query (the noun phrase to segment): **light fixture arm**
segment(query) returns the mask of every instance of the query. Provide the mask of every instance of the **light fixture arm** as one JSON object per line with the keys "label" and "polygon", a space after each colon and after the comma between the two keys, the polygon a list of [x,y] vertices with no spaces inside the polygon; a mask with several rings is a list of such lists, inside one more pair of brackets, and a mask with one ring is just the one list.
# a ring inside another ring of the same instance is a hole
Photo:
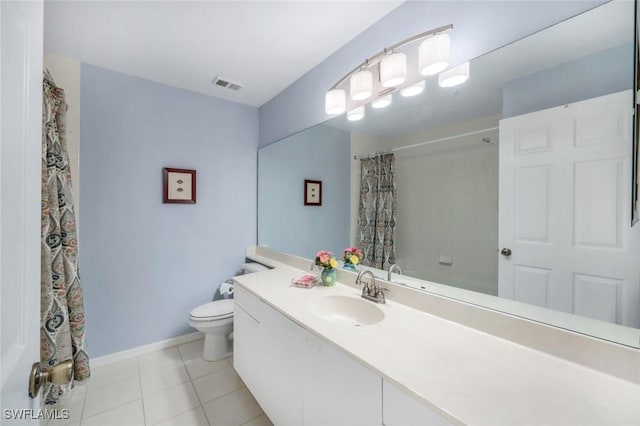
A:
{"label": "light fixture arm", "polygon": [[405,46],[409,44],[446,31],[453,29],[453,24],[449,24],[413,36],[396,43],[389,47],[384,49],[378,53],[362,62],[333,85],[330,90],[334,90],[354,74],[361,71],[376,65],[387,55],[397,49]]}

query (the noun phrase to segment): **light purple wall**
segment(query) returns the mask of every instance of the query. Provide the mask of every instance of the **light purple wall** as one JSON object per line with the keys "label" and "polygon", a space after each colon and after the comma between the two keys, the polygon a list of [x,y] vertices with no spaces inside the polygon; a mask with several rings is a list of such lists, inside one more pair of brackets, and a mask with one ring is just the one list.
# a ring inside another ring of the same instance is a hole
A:
{"label": "light purple wall", "polygon": [[[243,261],[246,245],[256,244],[256,170],[258,137],[258,113],[257,109],[83,64],[81,70],[81,106],[80,179],[82,183],[80,198],[80,266],[85,298],[89,351],[92,356],[99,356],[158,341],[194,331],[187,323],[190,310],[200,304],[210,301],[218,284],[236,274]],[[162,167],[197,169],[197,205],[162,204]]]}
{"label": "light purple wall", "polygon": [[[259,151],[258,181],[259,188],[258,199],[258,242],[276,250],[312,259],[318,250],[329,250],[339,257],[350,242],[351,175],[351,132],[327,126],[319,125],[264,148]],[[303,202],[304,187],[303,183],[305,179],[322,181],[322,206],[305,206]]]}
{"label": "light purple wall", "polygon": [[415,34],[450,23],[454,25],[454,30],[450,33],[452,41],[452,64],[459,64],[603,3],[599,1],[479,1],[461,2],[457,1],[443,2],[409,1],[401,5],[307,73],[282,92],[260,108],[260,146],[264,146],[331,118],[324,113],[324,94],[335,82],[360,62],[392,44]]}
{"label": "light purple wall", "polygon": [[533,74],[505,84],[503,91],[503,118],[511,117],[562,105],[581,101],[618,92],[633,89],[634,71],[634,43],[630,43],[613,48]]}

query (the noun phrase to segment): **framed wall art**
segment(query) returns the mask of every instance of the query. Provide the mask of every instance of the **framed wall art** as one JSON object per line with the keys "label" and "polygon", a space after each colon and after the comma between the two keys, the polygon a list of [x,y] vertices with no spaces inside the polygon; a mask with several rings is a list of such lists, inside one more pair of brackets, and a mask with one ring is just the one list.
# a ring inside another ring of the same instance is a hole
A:
{"label": "framed wall art", "polygon": [[171,168],[163,168],[163,203],[194,204],[196,203],[196,170]]}
{"label": "framed wall art", "polygon": [[312,180],[304,180],[304,206],[322,206],[322,181]]}

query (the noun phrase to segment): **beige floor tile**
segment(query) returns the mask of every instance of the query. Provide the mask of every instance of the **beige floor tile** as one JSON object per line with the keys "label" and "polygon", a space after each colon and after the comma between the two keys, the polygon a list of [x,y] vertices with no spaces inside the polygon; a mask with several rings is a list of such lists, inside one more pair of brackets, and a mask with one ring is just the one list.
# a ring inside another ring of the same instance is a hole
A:
{"label": "beige floor tile", "polygon": [[86,389],[79,390],[76,385],[76,387],[68,393],[62,396],[57,404],[52,405],[45,407],[48,409],[57,409],[60,417],[64,415],[61,410],[67,409],[69,418],[65,419],[60,418],[56,419],[52,419],[46,424],[49,426],[65,426],[70,425],[81,420],[86,394]]}
{"label": "beige floor tile", "polygon": [[141,400],[137,400],[119,406],[91,417],[87,417],[82,420],[82,426],[145,426],[145,422]]}
{"label": "beige floor tile", "polygon": [[130,359],[91,369],[91,376],[87,381],[86,387],[90,389],[134,378],[134,377],[138,377],[138,370],[137,361],[134,359]]}
{"label": "beige floor tile", "polygon": [[84,408],[83,417],[89,417],[99,413],[119,406],[124,404],[141,398],[139,382],[139,377],[95,388],[88,389]]}
{"label": "beige floor tile", "polygon": [[209,426],[209,423],[203,410],[201,406],[182,414],[157,424],[155,426]]}
{"label": "beige floor tile", "polygon": [[142,395],[151,395],[179,384],[185,383],[190,381],[190,378],[184,365],[179,365],[179,366],[159,371],[155,374],[148,374],[141,376]]}
{"label": "beige floor tile", "polygon": [[70,425],[81,420],[83,411],[84,399],[80,400],[72,401],[71,403],[63,407],[61,406],[57,408],[61,417],[62,415],[61,409],[62,410],[67,408],[69,417],[66,419],[58,418],[60,419],[52,419],[46,424],[49,426],[65,426]]}
{"label": "beige floor tile", "polygon": [[206,361],[202,358],[185,361],[185,365],[188,371],[191,378],[194,379],[228,367],[228,363],[224,360],[212,361]]}
{"label": "beige floor tile", "polygon": [[261,408],[247,389],[244,388],[203,405],[204,410],[212,426],[239,426],[254,418],[262,414]]}
{"label": "beige floor tile", "polygon": [[200,339],[195,341],[180,345],[178,347],[179,352],[183,360],[186,361],[198,358],[202,358],[204,339]]}
{"label": "beige floor tile", "polygon": [[171,418],[190,410],[200,405],[198,398],[191,382],[172,387],[149,396],[144,396],[144,408],[147,424],[152,425]]}
{"label": "beige floor tile", "polygon": [[266,415],[267,414],[263,414],[242,425],[244,426],[274,426],[273,424]]}
{"label": "beige floor tile", "polygon": [[193,380],[194,386],[202,404],[204,404],[208,402],[244,387],[244,384],[233,368],[227,367],[226,368],[219,370],[205,376]]}
{"label": "beige floor tile", "polygon": [[159,371],[183,365],[183,361],[176,347],[154,352],[141,356],[137,358],[139,371],[141,376],[148,374],[155,374]]}

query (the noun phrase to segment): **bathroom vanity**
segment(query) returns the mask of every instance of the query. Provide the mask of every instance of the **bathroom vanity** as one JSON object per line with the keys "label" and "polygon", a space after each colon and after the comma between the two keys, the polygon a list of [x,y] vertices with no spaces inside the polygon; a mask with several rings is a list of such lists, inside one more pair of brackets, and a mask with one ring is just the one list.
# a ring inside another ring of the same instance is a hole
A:
{"label": "bathroom vanity", "polygon": [[[591,424],[624,425],[640,424],[640,354],[635,350],[581,336],[590,341],[577,343],[598,353],[585,354],[583,362],[534,349],[468,325],[469,318],[483,325],[485,309],[453,300],[429,300],[439,296],[391,285],[386,304],[377,305],[360,298],[361,289],[354,286],[356,274],[340,270],[336,286],[305,289],[291,287],[291,279],[304,273],[305,261],[261,248],[258,255],[252,247],[247,257],[275,268],[266,272],[236,277],[234,325],[234,366],[270,419],[277,425],[375,425],[398,426],[455,424],[502,425],[586,425]],[[551,344],[561,348],[576,338],[576,333],[555,330],[551,334],[542,324],[532,324],[527,332],[533,340],[556,340]],[[624,360],[629,377],[619,377],[625,373],[595,369],[600,357],[619,364]],[[517,329],[519,320],[496,312],[504,327]],[[434,313],[439,303],[449,304],[451,315],[446,319]],[[413,308],[399,302],[408,296],[414,301]]]}

